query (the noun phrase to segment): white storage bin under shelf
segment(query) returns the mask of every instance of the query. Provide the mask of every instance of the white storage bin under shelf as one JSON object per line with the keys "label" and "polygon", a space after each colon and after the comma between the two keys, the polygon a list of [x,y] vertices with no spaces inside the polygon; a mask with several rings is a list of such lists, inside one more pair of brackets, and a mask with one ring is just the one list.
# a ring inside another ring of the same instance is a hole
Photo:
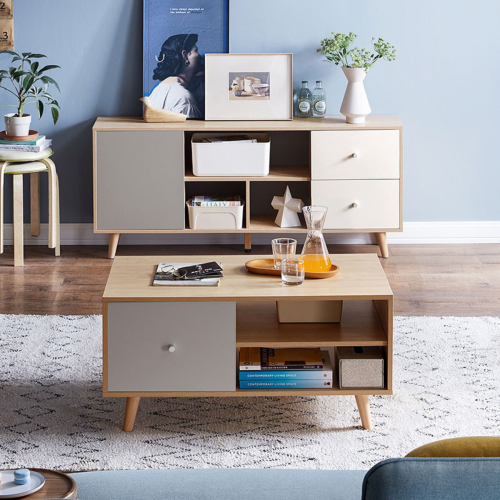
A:
{"label": "white storage bin under shelf", "polygon": [[192,200],[188,200],[186,204],[188,208],[189,220],[189,225],[190,229],[226,229],[230,230],[237,229],[242,229],[243,223],[244,204],[243,200],[241,206],[223,207],[204,207],[191,205]]}
{"label": "white storage bin under shelf", "polygon": [[[240,133],[197,133],[192,135],[192,151],[193,173],[196,176],[268,176],[270,166],[270,136],[266,133]],[[201,142],[205,138],[241,135],[247,135],[253,139],[257,139],[258,143],[227,142],[223,143],[211,143]]]}

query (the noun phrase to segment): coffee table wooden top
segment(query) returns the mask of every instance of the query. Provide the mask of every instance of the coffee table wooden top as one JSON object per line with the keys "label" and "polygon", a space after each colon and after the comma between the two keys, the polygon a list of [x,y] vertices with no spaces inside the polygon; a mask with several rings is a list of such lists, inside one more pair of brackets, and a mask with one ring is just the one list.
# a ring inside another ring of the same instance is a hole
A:
{"label": "coffee table wooden top", "polygon": [[[333,278],[305,280],[302,286],[290,287],[282,286],[280,277],[252,274],[247,271],[244,264],[249,260],[249,256],[214,255],[204,256],[135,256],[115,257],[103,296],[103,301],[256,301],[283,300],[314,300],[323,299],[338,300],[342,299],[351,300],[390,299],[393,294],[383,269],[376,254],[331,255],[332,262],[340,267],[339,273]],[[160,262],[190,262],[195,263],[214,261],[222,263],[224,276],[218,286],[151,286],[154,272]],[[252,256],[252,259],[261,258],[269,258],[269,256]]]}

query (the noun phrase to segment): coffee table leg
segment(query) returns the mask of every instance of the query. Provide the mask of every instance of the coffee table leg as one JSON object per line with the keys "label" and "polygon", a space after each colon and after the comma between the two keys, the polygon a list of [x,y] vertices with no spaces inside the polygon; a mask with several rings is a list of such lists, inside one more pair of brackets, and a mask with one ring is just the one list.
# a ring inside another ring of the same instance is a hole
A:
{"label": "coffee table leg", "polygon": [[125,412],[123,427],[123,431],[127,432],[131,432],[133,429],[138,407],[140,401],[140,397],[127,397]]}
{"label": "coffee table leg", "polygon": [[362,424],[365,429],[371,430],[372,428],[371,415],[369,403],[369,395],[357,395],[355,396],[360,416]]}

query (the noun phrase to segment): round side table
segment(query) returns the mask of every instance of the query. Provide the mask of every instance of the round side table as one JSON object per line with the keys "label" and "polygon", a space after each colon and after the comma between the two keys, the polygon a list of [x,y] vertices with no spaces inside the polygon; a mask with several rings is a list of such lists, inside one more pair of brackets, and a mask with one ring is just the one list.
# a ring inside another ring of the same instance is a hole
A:
{"label": "round side table", "polygon": [[33,500],[56,499],[75,499],[77,495],[77,488],[76,483],[72,477],[64,473],[47,469],[32,468],[30,470],[38,472],[45,476],[45,484],[40,490],[30,495],[22,497],[23,500]]}
{"label": "round side table", "polygon": [[55,164],[49,157],[54,153],[50,148],[40,153],[16,152],[0,151],[0,255],[4,251],[4,194],[5,174],[13,175],[13,222],[14,244],[14,266],[24,266],[24,245],[23,196],[23,174],[30,174],[31,204],[31,236],[40,236],[40,182],[39,178],[40,172],[47,172],[49,180],[49,223],[48,246],[55,249],[55,255],[60,256],[59,189],[58,178]]}

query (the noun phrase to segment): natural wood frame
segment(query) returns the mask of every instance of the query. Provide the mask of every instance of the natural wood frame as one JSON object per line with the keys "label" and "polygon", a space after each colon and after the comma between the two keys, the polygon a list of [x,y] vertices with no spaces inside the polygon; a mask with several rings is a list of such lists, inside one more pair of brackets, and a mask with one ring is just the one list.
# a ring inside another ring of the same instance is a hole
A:
{"label": "natural wood frame", "polygon": [[[237,295],[231,292],[234,288],[228,284],[227,290],[219,289],[220,295],[199,290],[192,294],[186,290],[179,294],[152,287],[153,295],[141,285],[136,289],[133,282],[129,283],[129,276],[120,275],[120,288],[107,286],[103,299],[103,397],[126,397],[127,401],[123,430],[132,431],[140,397],[245,397],[268,396],[355,396],[363,426],[370,430],[371,424],[368,395],[393,395],[393,317],[394,311],[393,294],[381,268],[383,287],[372,284],[370,278],[374,268],[370,267],[367,284],[354,292],[349,290],[331,295],[325,290],[315,286],[300,297],[301,301],[322,300],[345,301],[341,324],[308,324],[306,334],[302,324],[279,325],[276,331],[277,317],[270,314],[277,300],[300,300],[292,295],[284,294],[278,285],[270,294],[259,289],[251,292],[245,289],[244,282],[248,278],[246,274],[233,274],[240,281]],[[206,301],[222,301],[237,302],[236,348],[261,346],[288,347],[294,346],[330,348],[340,346],[380,346],[385,353],[385,383],[383,389],[340,389],[338,381],[338,368],[332,389],[240,389],[236,383],[235,391],[145,391],[108,391],[108,304],[119,302],[201,302]],[[343,257],[363,259],[372,258],[366,255]],[[122,283],[126,283],[127,291],[123,289]],[[331,256],[339,260],[340,256]]]}
{"label": "natural wood frame", "polygon": [[[298,119],[279,121],[212,121],[190,120],[180,123],[147,123],[138,117],[101,117],[97,119],[93,128],[93,151],[94,233],[110,234],[109,257],[114,258],[120,234],[125,233],[147,234],[151,233],[170,234],[187,234],[191,233],[212,234],[245,234],[245,251],[251,251],[251,234],[260,234],[264,233],[275,234],[283,233],[292,234],[307,233],[305,226],[297,228],[281,228],[275,225],[273,216],[251,216],[250,192],[253,182],[311,182],[311,159],[308,165],[298,166],[271,166],[269,176],[261,177],[197,177],[185,166],[185,182],[246,182],[246,223],[242,229],[232,230],[195,230],[187,227],[183,229],[159,230],[147,230],[99,229],[97,222],[97,133],[109,131],[169,131],[204,132],[301,131],[305,132],[320,131],[398,130],[400,135],[399,160],[399,228],[383,228],[327,229],[324,233],[371,233],[376,234],[382,257],[387,258],[389,255],[386,232],[401,232],[403,228],[403,126],[397,117],[388,115],[368,116],[364,124],[346,124],[344,117],[333,116],[322,119]],[[309,156],[311,145],[309,136]]]}

